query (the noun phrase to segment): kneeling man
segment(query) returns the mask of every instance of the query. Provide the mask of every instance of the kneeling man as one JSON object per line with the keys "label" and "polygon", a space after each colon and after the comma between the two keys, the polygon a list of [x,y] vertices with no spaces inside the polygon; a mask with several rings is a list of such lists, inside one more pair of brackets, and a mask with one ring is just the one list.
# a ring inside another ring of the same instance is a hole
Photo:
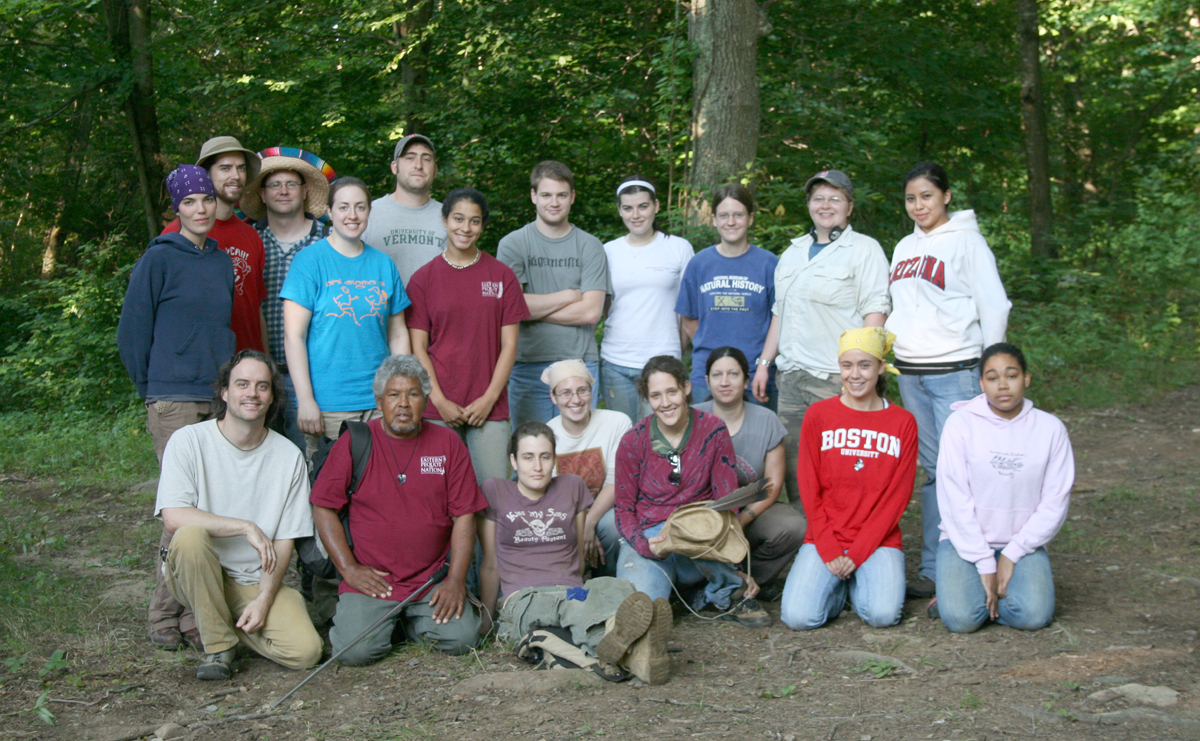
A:
{"label": "kneeling man", "polygon": [[[382,417],[368,423],[372,438],[371,454],[359,485],[352,495],[346,495],[352,474],[350,435],[343,435],[331,450],[312,490],[313,517],[319,534],[342,578],[330,641],[335,654],[428,581],[449,556],[450,572],[442,584],[420,596],[339,658],[344,665],[363,665],[382,659],[391,649],[391,636],[399,619],[408,641],[427,642],[444,653],[463,654],[477,645],[480,617],[466,597],[465,578],[472,559],[476,537],[474,514],[488,507],[478,487],[467,447],[452,429],[421,423],[431,386],[428,374],[413,355],[395,355],[384,360],[375,376],[373,389]],[[349,509],[350,548],[338,513],[346,505]]]}
{"label": "kneeling man", "polygon": [[243,349],[219,369],[217,391],[212,407],[216,418],[179,429],[171,436],[164,453],[155,511],[173,537],[163,556],[165,580],[175,598],[194,612],[206,654],[196,676],[207,681],[231,678],[236,645],[242,642],[261,655],[290,669],[302,669],[319,661],[323,645],[308,616],[301,593],[282,585],[296,537],[312,536],[313,526],[307,500],[309,486],[303,454],[284,437],[266,427],[284,403],[281,376],[264,352]]}

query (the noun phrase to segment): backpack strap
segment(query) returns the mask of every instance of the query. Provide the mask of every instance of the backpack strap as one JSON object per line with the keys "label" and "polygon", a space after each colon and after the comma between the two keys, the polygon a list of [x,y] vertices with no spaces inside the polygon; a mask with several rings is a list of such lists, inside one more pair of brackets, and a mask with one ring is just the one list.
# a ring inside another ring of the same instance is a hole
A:
{"label": "backpack strap", "polygon": [[359,421],[348,420],[343,422],[338,436],[348,431],[350,435],[350,449],[352,464],[352,473],[350,482],[346,492],[348,499],[355,493],[365,473],[372,449],[372,437],[370,429],[367,424]]}

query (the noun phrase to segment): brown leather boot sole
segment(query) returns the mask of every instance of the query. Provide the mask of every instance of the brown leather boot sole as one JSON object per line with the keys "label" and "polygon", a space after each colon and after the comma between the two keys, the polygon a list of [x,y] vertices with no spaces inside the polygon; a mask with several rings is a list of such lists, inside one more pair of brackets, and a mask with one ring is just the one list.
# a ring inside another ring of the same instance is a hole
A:
{"label": "brown leather boot sole", "polygon": [[668,681],[670,673],[670,658],[667,651],[670,634],[673,626],[673,616],[669,601],[664,598],[659,598],[653,601],[653,616],[645,635],[634,643],[625,659],[624,665],[632,673],[644,682],[651,685],[661,685]]}
{"label": "brown leather boot sole", "polygon": [[627,597],[618,608],[614,616],[614,625],[608,631],[597,646],[596,653],[599,660],[612,664],[619,663],[632,644],[646,633],[652,622],[653,604],[649,596],[641,592],[635,592]]}

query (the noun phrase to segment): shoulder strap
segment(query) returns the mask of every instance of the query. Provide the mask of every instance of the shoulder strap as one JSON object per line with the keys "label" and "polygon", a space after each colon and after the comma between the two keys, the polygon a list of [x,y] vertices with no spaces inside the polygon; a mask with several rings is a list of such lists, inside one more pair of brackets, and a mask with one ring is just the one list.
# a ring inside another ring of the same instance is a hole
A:
{"label": "shoulder strap", "polygon": [[370,429],[366,423],[351,420],[343,421],[339,436],[346,431],[350,433],[350,450],[352,462],[352,475],[350,483],[347,489],[347,497],[352,496],[361,481],[366,469],[372,449],[372,437]]}

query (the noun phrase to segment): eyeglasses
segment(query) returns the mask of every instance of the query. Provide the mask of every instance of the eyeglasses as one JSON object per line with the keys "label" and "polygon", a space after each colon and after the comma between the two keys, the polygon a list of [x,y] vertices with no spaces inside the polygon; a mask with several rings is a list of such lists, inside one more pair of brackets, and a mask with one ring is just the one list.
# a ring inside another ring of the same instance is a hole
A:
{"label": "eyeglasses", "polygon": [[810,203],[814,203],[819,205],[827,202],[834,205],[839,204],[847,200],[840,196],[831,196],[827,197],[823,196],[815,196],[810,199]]}
{"label": "eyeglasses", "polygon": [[304,184],[299,182],[291,181],[275,181],[264,186],[267,190],[274,191],[284,190],[288,191],[295,190],[299,190]]}
{"label": "eyeglasses", "polygon": [[590,386],[585,386],[574,392],[568,391],[559,392],[555,394],[556,399],[564,403],[569,401],[572,397],[576,397],[581,400],[589,399],[592,395],[592,390]]}
{"label": "eyeglasses", "polygon": [[681,481],[681,459],[680,454],[672,452],[666,456],[669,463],[674,467],[668,478],[669,482],[674,485],[679,485]]}

